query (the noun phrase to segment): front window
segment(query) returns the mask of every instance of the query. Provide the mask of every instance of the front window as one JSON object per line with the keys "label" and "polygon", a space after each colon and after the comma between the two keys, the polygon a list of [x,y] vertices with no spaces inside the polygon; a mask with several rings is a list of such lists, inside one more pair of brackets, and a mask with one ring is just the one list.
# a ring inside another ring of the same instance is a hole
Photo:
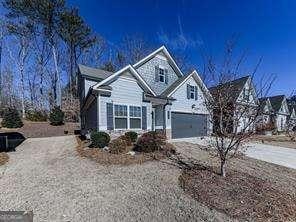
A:
{"label": "front window", "polygon": [[129,108],[130,124],[130,129],[140,129],[141,127],[141,107],[134,106],[130,106]]}
{"label": "front window", "polygon": [[195,87],[194,86],[190,86],[190,98],[193,99],[195,98]]}
{"label": "front window", "polygon": [[127,106],[123,105],[115,105],[114,107],[115,129],[126,129],[128,128],[127,123]]}
{"label": "front window", "polygon": [[159,69],[159,81],[161,82],[165,82],[165,76],[164,69],[160,68]]}

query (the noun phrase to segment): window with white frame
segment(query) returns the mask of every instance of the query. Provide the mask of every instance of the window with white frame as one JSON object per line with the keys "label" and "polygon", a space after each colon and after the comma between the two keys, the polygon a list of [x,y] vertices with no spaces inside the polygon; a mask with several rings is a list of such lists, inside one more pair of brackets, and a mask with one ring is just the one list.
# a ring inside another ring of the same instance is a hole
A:
{"label": "window with white frame", "polygon": [[190,99],[194,99],[195,97],[195,87],[190,85]]}
{"label": "window with white frame", "polygon": [[128,127],[128,123],[127,106],[125,105],[114,105],[114,119],[115,129],[127,129]]}
{"label": "window with white frame", "polygon": [[159,81],[161,82],[165,82],[165,70],[161,68],[159,68]]}
{"label": "window with white frame", "polygon": [[141,107],[134,106],[130,106],[129,109],[129,117],[130,125],[130,129],[141,129]]}

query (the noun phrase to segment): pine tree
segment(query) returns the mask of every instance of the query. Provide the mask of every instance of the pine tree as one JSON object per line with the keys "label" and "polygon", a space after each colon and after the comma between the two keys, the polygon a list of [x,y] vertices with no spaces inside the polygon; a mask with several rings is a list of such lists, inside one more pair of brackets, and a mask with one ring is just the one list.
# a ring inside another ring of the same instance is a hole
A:
{"label": "pine tree", "polygon": [[56,126],[63,125],[64,123],[64,113],[59,107],[55,107],[51,110],[49,118],[50,124]]}
{"label": "pine tree", "polygon": [[7,108],[4,112],[3,120],[2,122],[2,126],[8,128],[19,128],[23,126],[23,125],[22,121],[18,112],[15,108]]}

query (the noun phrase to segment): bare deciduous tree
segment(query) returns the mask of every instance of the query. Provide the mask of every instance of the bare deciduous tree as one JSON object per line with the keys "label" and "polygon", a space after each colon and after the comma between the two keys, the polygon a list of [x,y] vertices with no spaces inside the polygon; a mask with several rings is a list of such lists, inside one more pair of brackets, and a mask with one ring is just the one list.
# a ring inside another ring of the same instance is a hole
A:
{"label": "bare deciduous tree", "polygon": [[25,67],[29,54],[30,46],[30,42],[32,37],[33,29],[33,28],[28,21],[24,23],[20,22],[17,24],[8,24],[8,30],[15,38],[17,46],[18,44],[18,48],[16,54],[17,55],[11,55],[11,58],[15,58],[15,61],[18,66],[18,68],[20,76],[21,90],[22,112],[22,117],[25,118]]}
{"label": "bare deciduous tree", "polygon": [[240,68],[245,57],[245,53],[236,60],[234,58],[235,42],[231,41],[226,46],[224,59],[221,65],[216,64],[211,57],[208,57],[206,68],[206,75],[217,85],[209,89],[213,97],[206,101],[206,105],[211,114],[210,114],[213,127],[214,140],[210,142],[210,146],[215,149],[220,160],[220,173],[224,178],[226,175],[226,164],[228,160],[236,155],[239,151],[243,149],[243,144],[254,132],[256,120],[260,114],[260,109],[256,98],[266,96],[274,80],[274,76],[270,76],[267,78],[263,77],[258,81],[258,84],[254,84],[255,74],[261,61],[256,65],[253,72],[248,76],[240,79],[241,73]]}

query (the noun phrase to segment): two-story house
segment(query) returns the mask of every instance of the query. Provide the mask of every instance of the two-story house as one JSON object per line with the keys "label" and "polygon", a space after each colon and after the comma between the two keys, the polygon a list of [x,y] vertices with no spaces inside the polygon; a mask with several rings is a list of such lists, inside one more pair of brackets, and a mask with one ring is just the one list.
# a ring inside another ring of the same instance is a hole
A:
{"label": "two-story house", "polygon": [[273,111],[273,116],[276,129],[279,132],[285,131],[287,129],[288,123],[288,119],[290,114],[287,102],[286,96],[284,95],[278,95],[276,96],[268,97],[272,106],[274,113]]}
{"label": "two-story house", "polygon": [[258,118],[257,122],[258,126],[265,126],[269,124],[273,124],[274,118],[273,120],[273,115],[274,111],[271,104],[270,99],[267,97],[262,97],[264,98],[259,98],[260,112],[258,116]]}
{"label": "two-story house", "polygon": [[222,84],[209,88],[209,90],[213,97],[215,101],[225,100],[225,102],[219,105],[226,106],[221,109],[227,109],[227,113],[220,114],[221,107],[217,107],[214,111],[214,129],[219,129],[220,121],[220,115],[224,115],[222,117],[224,123],[222,123],[229,133],[243,133],[255,130],[255,114],[249,112],[256,110],[258,105],[258,101],[256,97],[255,89],[253,85],[252,80],[250,76],[246,76],[230,81],[228,81]]}
{"label": "two-story house", "polygon": [[111,133],[129,131],[129,130],[138,131],[161,130],[166,133],[167,138],[178,138],[202,136],[208,135],[211,131],[211,125],[209,119],[209,112],[205,105],[205,101],[210,95],[205,85],[196,71],[186,75],[183,74],[166,48],[163,46],[134,64],[130,64],[114,73],[79,65],[79,90],[81,106],[81,128],[84,133],[94,130],[101,131],[106,131]]}
{"label": "two-story house", "polygon": [[288,118],[288,124],[289,130],[296,131],[296,105],[290,104],[288,104],[290,114]]}

